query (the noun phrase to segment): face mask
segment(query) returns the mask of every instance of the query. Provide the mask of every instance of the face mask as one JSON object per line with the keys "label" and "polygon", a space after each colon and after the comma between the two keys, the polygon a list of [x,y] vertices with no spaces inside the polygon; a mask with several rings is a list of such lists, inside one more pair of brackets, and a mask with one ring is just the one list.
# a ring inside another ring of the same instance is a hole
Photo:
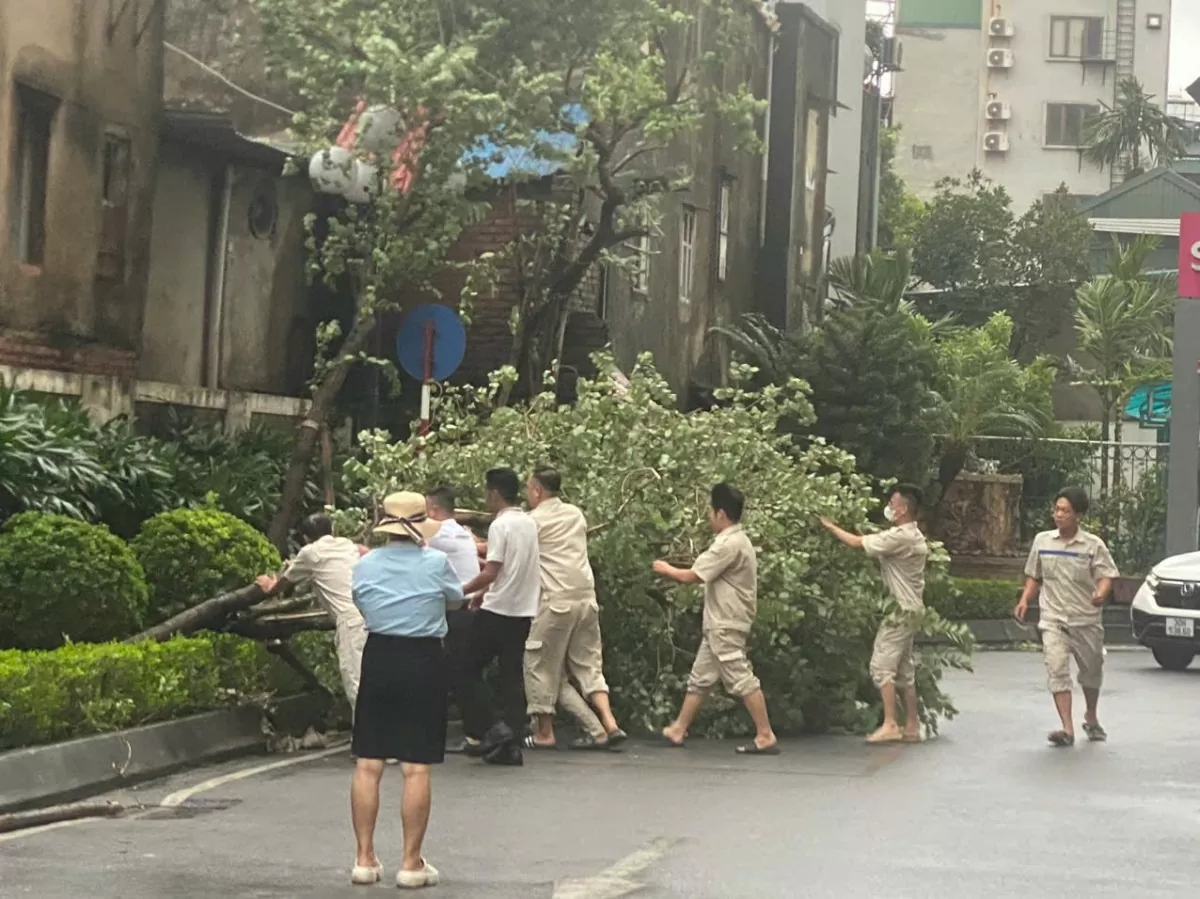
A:
{"label": "face mask", "polygon": [[888,522],[895,522],[896,518],[896,512],[892,506],[888,505],[884,509],[883,513],[885,518]]}

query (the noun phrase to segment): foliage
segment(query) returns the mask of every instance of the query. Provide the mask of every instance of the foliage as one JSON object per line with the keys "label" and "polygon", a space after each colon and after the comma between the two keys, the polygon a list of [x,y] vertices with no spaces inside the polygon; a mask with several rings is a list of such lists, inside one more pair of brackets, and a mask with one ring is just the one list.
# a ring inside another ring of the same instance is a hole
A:
{"label": "foliage", "polygon": [[[487,388],[449,390],[438,402],[439,429],[431,436],[393,445],[384,433],[364,434],[365,462],[350,464],[348,473],[373,497],[398,487],[450,483],[459,487],[465,504],[478,502],[485,470],[507,464],[522,472],[549,463],[563,472],[567,498],[583,508],[592,526],[590,552],[596,569],[605,635],[606,667],[621,716],[642,729],[660,726],[680,701],[699,634],[700,590],[669,587],[650,572],[655,556],[689,561],[711,540],[706,512],[708,485],[729,478],[749,496],[747,527],[759,550],[759,603],[751,653],[771,701],[773,718],[782,731],[860,729],[873,724],[875,695],[866,676],[874,630],[886,608],[876,569],[861,553],[839,550],[817,524],[819,514],[834,516],[850,527],[862,527],[878,506],[870,480],[856,473],[850,455],[817,441],[798,453],[787,436],[774,436],[782,419],[811,423],[812,411],[799,381],[751,392],[736,388],[720,391],[720,407],[708,413],[679,413],[675,398],[644,356],[625,386],[610,378],[611,360],[597,357],[600,377],[580,380],[576,405],[558,406],[551,384],[526,405],[496,409],[493,401],[511,372],[497,374]],[[944,665],[967,666],[968,633],[930,616],[924,625],[955,640],[955,650],[924,655],[921,662],[924,711],[930,725],[955,711],[936,683]],[[747,727],[743,715],[728,702],[711,704],[695,732],[724,733]],[[735,368],[735,380],[743,384],[751,372]]]}
{"label": "foliage", "polygon": [[1157,463],[1143,472],[1135,486],[1124,489],[1119,497],[1118,519],[1120,523],[1120,530],[1112,539],[1112,551],[1118,567],[1125,576],[1144,575],[1166,557],[1166,534],[1168,467],[1166,463]]}
{"label": "foliage", "polygon": [[927,212],[926,204],[909,191],[905,183],[895,171],[895,158],[901,127],[882,128],[880,135],[880,164],[878,245],[883,249],[897,249],[913,247],[918,231]]}
{"label": "foliage", "polygon": [[925,594],[926,605],[935,610],[947,620],[958,622],[981,620],[1005,620],[1010,618],[1021,592],[1022,584],[1016,581],[960,578],[949,578],[942,582],[928,585]]}
{"label": "foliage", "polygon": [[1013,323],[1002,313],[997,313],[982,327],[958,331],[938,344],[938,392],[942,400],[942,437],[938,467],[938,481],[943,495],[961,471],[983,435],[1022,437],[1035,437],[1045,435],[1053,422],[1052,387],[1056,378],[1056,367],[1050,359],[1040,358],[1025,367],[1009,355]]}
{"label": "foliage", "polygon": [[[1190,141],[1195,139],[1195,130],[1187,122],[1166,113],[1164,109],[1136,78],[1129,77],[1117,82],[1115,103],[1111,106],[1102,102],[1103,112],[1084,121],[1085,158],[1100,167],[1123,167],[1127,178],[1142,172],[1148,166],[1169,165],[1186,154]],[[1143,149],[1148,152],[1148,160],[1143,160]]]}
{"label": "foliage", "polygon": [[212,507],[180,509],[162,513],[147,521],[131,546],[146,572],[150,591],[149,624],[157,623],[209,598],[251,583],[258,575],[272,572],[281,566],[280,556],[263,535],[238,518]]}
{"label": "foliage", "polygon": [[1056,334],[1066,321],[1073,287],[1088,276],[1087,257],[1092,235],[1089,224],[1067,201],[1066,187],[1061,187],[1054,197],[1036,202],[1019,218],[1014,215],[1008,193],[976,170],[965,179],[944,179],[916,229],[913,250],[913,275],[942,293],[925,299],[922,310],[933,315],[952,314],[966,326],[982,325],[992,315],[1003,310],[1014,323],[1010,349],[1014,355],[1024,355],[1029,348]]}
{"label": "foliage", "polygon": [[113,731],[216,709],[268,691],[272,661],[261,644],[231,636],[213,634],[194,638],[177,638],[167,642],[85,644],[73,643],[51,651],[0,650],[0,751]]}
{"label": "foliage", "polygon": [[336,700],[341,701],[345,694],[342,683],[334,636],[330,631],[309,631],[298,634],[289,641],[289,645],[296,656],[317,678]]}
{"label": "foliage", "polygon": [[0,533],[0,646],[45,650],[61,645],[65,640],[98,641],[129,635],[140,626],[147,607],[147,589],[142,569],[127,545],[104,528],[63,516],[38,512],[25,512],[9,519]]}

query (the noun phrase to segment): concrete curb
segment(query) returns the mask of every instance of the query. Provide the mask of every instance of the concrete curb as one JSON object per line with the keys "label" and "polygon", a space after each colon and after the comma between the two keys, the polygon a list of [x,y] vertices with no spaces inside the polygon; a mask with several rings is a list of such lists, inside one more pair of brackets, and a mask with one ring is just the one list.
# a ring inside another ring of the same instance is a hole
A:
{"label": "concrete curb", "polygon": [[[266,750],[262,710],[254,706],[241,706],[133,729],[0,753],[0,813],[77,800],[165,775],[182,768]],[[326,703],[315,693],[281,699],[273,710],[272,719],[289,732],[300,732],[321,719]]]}
{"label": "concrete curb", "polygon": [[[974,620],[962,622],[970,628],[978,644],[984,645],[1003,644],[1007,645],[1040,641],[1035,620],[1023,625],[1011,619],[1001,620]],[[1119,624],[1109,622],[1105,623],[1105,644],[1112,646],[1131,646],[1136,645],[1130,626],[1127,621]],[[918,642],[927,645],[943,644],[948,641],[925,638],[920,638]]]}

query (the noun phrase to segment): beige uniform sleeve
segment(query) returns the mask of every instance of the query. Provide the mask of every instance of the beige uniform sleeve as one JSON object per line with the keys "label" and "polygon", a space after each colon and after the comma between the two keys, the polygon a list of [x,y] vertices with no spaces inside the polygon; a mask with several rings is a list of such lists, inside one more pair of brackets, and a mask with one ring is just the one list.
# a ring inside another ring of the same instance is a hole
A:
{"label": "beige uniform sleeve", "polygon": [[1106,544],[1102,541],[1097,541],[1097,546],[1092,559],[1091,568],[1091,574],[1094,581],[1104,578],[1116,578],[1120,576],[1119,571]]}
{"label": "beige uniform sleeve", "polygon": [[311,544],[302,547],[285,571],[284,576],[288,582],[296,586],[303,586],[309,582],[314,575],[317,562],[315,547]]}
{"label": "beige uniform sleeve", "polygon": [[882,532],[864,535],[862,546],[867,555],[873,558],[883,557],[895,554],[905,549],[908,543],[900,532],[898,528],[892,528]]}
{"label": "beige uniform sleeve", "polygon": [[737,550],[729,540],[717,540],[703,553],[694,562],[691,569],[700,579],[703,583],[708,584],[720,577],[736,560]]}
{"label": "beige uniform sleeve", "polygon": [[1043,580],[1043,575],[1041,563],[1040,543],[1039,539],[1035,537],[1026,562],[1024,573],[1026,577],[1039,581]]}

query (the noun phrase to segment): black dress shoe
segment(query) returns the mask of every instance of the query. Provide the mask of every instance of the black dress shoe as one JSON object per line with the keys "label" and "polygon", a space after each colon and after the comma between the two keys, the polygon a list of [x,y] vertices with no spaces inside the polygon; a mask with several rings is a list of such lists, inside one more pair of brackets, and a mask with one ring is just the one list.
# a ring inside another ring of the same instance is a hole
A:
{"label": "black dress shoe", "polygon": [[484,744],[479,742],[475,742],[465,739],[463,739],[446,745],[446,752],[449,754],[462,754],[472,758],[478,758],[483,756],[485,752]]}
{"label": "black dress shoe", "polygon": [[487,764],[501,766],[511,766],[516,767],[523,766],[523,752],[515,742],[507,742],[491,750],[483,755],[483,761]]}
{"label": "black dress shoe", "polygon": [[515,734],[507,724],[500,722],[491,727],[484,736],[481,745],[483,749],[481,754],[485,755],[497,748],[509,744],[516,744]]}

